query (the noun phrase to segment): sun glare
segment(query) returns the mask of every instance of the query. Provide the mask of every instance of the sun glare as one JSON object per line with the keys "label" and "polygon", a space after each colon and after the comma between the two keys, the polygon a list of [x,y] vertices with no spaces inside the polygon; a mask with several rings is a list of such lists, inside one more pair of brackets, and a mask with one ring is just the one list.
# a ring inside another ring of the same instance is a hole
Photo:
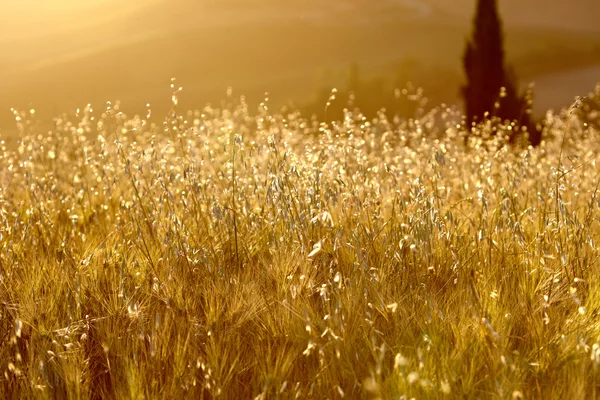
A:
{"label": "sun glare", "polygon": [[128,1],[110,0],[24,0],[16,2],[0,2],[0,33],[2,33],[2,40],[23,39],[52,34],[59,31],[65,31],[92,26],[96,23],[118,17],[160,0],[132,0]]}
{"label": "sun glare", "polygon": [[26,1],[12,2],[7,2],[0,7],[3,11],[7,11],[12,14],[34,15],[53,14],[82,10],[105,3],[115,2],[112,0],[88,0],[84,1],[72,0],[24,0]]}

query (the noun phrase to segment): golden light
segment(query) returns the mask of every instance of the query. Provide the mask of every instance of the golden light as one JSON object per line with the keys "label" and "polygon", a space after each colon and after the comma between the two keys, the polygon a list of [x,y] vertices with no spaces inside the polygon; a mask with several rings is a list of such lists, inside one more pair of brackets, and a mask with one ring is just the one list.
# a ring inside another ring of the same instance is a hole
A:
{"label": "golden light", "polygon": [[22,0],[13,2],[9,1],[0,3],[0,19],[2,40],[19,39],[41,35],[46,35],[61,31],[89,26],[133,11],[147,4],[155,3],[155,0],[132,0],[128,1],[112,0]]}

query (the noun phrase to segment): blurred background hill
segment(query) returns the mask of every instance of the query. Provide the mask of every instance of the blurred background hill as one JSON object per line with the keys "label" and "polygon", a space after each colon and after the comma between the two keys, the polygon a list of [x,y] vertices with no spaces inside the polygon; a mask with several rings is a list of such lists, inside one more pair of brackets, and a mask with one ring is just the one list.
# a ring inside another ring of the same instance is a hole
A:
{"label": "blurred background hill", "polygon": [[[465,40],[470,31],[475,0],[345,0],[333,1],[311,0],[90,0],[83,2],[72,0],[26,0],[18,2],[3,2],[0,6],[0,126],[5,131],[11,127],[10,107],[36,109],[41,116],[52,116],[90,103],[101,106],[108,100],[121,100],[126,110],[141,112],[149,102],[158,113],[167,109],[170,99],[170,77],[176,77],[185,90],[181,96],[187,106],[196,107],[223,99],[228,87],[232,85],[235,94],[246,94],[251,102],[260,101],[267,91],[274,107],[293,101],[298,105],[313,102],[320,90],[346,84],[353,66],[359,66],[362,79],[382,79],[400,83],[403,79],[423,86],[426,94],[436,102],[458,103],[458,88],[463,79],[460,63]],[[589,92],[600,77],[600,2],[596,0],[501,0],[499,5],[505,28],[507,59],[514,66],[522,84],[535,81],[536,113],[571,103],[574,97]]]}

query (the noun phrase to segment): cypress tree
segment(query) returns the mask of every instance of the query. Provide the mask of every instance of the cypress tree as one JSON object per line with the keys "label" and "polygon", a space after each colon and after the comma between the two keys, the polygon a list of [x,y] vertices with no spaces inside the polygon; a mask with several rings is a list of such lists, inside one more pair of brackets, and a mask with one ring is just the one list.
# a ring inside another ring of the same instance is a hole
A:
{"label": "cypress tree", "polygon": [[467,43],[463,59],[463,65],[468,82],[462,87],[462,95],[465,105],[466,120],[468,128],[475,122],[483,121],[487,111],[490,116],[498,117],[502,120],[516,121],[521,129],[525,126],[530,135],[530,140],[534,145],[540,142],[539,134],[530,119],[530,104],[525,96],[519,95],[514,74],[510,74],[505,65],[505,55],[503,47],[503,31],[496,0],[477,0],[474,22],[473,36]]}

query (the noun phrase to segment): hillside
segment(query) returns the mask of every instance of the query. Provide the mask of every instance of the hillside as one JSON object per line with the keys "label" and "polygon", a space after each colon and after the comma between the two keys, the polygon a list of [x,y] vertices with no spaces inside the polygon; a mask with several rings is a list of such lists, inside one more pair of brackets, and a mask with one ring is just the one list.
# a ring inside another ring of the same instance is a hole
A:
{"label": "hillside", "polygon": [[[451,77],[440,76],[441,85],[433,82],[435,87],[446,86],[438,96],[441,101],[454,102],[461,77],[460,62],[465,37],[469,34],[472,3],[463,2],[451,8],[441,2],[395,1],[381,2],[375,7],[364,1],[338,3],[296,0],[287,2],[213,1],[199,2],[180,0],[168,2],[157,0],[126,9],[113,10],[97,5],[84,11],[83,16],[91,19],[88,26],[69,13],[72,23],[33,38],[12,32],[18,39],[0,41],[0,88],[3,94],[0,104],[0,127],[6,128],[12,119],[8,108],[35,108],[48,117],[61,110],[71,110],[88,103],[101,104],[108,100],[122,99],[135,110],[143,109],[148,101],[160,108],[168,106],[170,77],[176,76],[186,89],[183,95],[194,104],[220,100],[228,86],[256,101],[269,91],[273,104],[280,105],[293,98],[299,102],[310,101],[320,87],[344,85],[344,73],[352,63],[359,63],[366,75],[395,74],[390,68],[404,60],[417,60],[422,64],[454,71]],[[556,28],[554,12],[545,14],[548,23],[541,27],[522,26],[513,22],[533,12],[535,3],[520,6],[514,4],[506,10],[507,52],[525,83],[542,75],[589,66],[600,61],[600,36],[585,30],[580,32]],[[567,92],[555,92],[548,104],[556,105],[568,103],[574,94]],[[585,26],[585,13],[577,11],[589,6],[593,11],[597,5],[580,2],[573,5],[570,12],[581,15],[581,26]]]}
{"label": "hillside", "polygon": [[[531,27],[563,29],[573,31],[585,31],[599,33],[600,29],[598,22],[598,15],[600,15],[600,2],[593,0],[575,0],[571,1],[555,0],[499,0],[498,3],[500,11],[507,25],[518,25]],[[474,0],[455,0],[451,2],[444,0],[422,0],[447,14],[459,18],[467,19],[471,17],[475,2]]]}

